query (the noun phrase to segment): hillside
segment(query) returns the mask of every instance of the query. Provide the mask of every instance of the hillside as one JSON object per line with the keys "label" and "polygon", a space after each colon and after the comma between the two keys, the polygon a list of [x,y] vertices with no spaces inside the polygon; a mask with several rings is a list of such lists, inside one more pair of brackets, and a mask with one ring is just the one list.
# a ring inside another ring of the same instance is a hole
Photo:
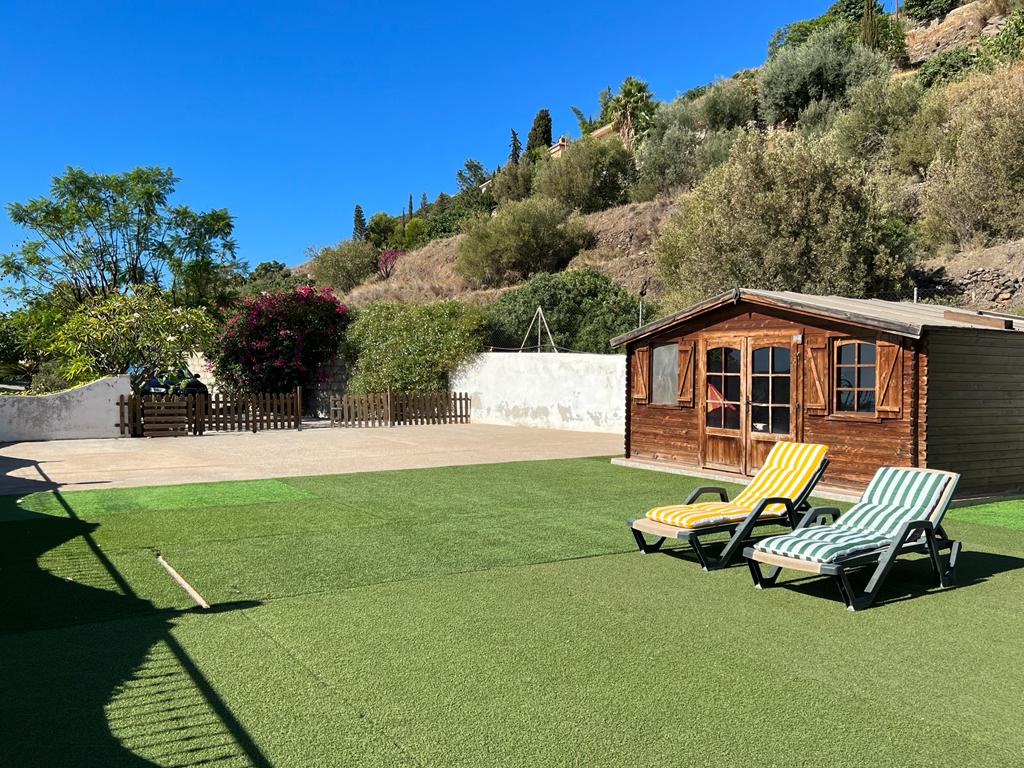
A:
{"label": "hillside", "polygon": [[[908,0],[899,19],[856,0],[836,0],[821,16],[788,23],[770,40],[765,64],[691,90],[669,102],[658,102],[643,81],[628,76],[618,90],[600,94],[601,113],[580,127],[592,137],[550,143],[550,152],[516,157],[491,172],[472,159],[457,174],[460,191],[393,216],[380,211],[353,230],[378,251],[405,251],[389,278],[371,277],[335,283],[355,307],[382,300],[419,303],[453,296],[484,304],[508,289],[509,276],[552,270],[552,264],[595,268],[632,295],[663,299],[668,307],[736,283],[857,296],[907,297],[909,279],[922,295],[974,307],[1011,309],[1024,302],[1023,175],[1016,160],[1024,151],[1024,1],[978,0],[948,10],[949,4]],[[580,252],[585,232],[566,249],[565,217],[572,211],[592,211],[581,217],[595,244]],[[633,137],[619,129],[624,109],[644,130]],[[456,270],[463,230],[471,282]],[[539,110],[530,133],[551,131],[548,109]],[[557,202],[562,219],[553,222],[543,206]],[[694,203],[673,217],[681,193]]]}
{"label": "hillside", "polygon": [[[664,197],[650,202],[622,205],[584,216],[584,221],[596,237],[595,247],[581,253],[569,263],[569,268],[589,266],[607,274],[614,281],[632,293],[658,295],[661,286],[657,278],[653,250],[653,242],[660,226],[674,208],[672,198]],[[458,244],[463,236],[435,240],[403,256],[388,280],[372,279],[352,290],[346,297],[346,301],[355,306],[381,300],[420,302],[443,298],[458,297],[476,301],[485,301],[500,293],[501,289],[472,289],[454,268]]]}

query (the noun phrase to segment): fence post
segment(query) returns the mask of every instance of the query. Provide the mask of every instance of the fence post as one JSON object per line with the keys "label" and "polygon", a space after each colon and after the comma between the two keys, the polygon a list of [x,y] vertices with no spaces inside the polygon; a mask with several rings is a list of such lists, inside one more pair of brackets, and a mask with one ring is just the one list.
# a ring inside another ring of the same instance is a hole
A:
{"label": "fence post", "polygon": [[386,392],[385,409],[385,418],[388,427],[394,427],[392,390],[389,387]]}
{"label": "fence post", "polygon": [[301,386],[297,386],[295,392],[295,399],[294,403],[295,407],[295,419],[294,423],[295,429],[301,429],[302,419],[302,391]]}

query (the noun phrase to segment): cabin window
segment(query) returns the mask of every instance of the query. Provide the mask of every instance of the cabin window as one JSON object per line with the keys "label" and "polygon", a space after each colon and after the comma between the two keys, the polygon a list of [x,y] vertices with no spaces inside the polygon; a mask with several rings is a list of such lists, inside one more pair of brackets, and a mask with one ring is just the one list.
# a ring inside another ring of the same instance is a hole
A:
{"label": "cabin window", "polygon": [[874,415],[876,411],[876,344],[868,342],[851,340],[836,342],[834,348],[834,412],[841,414],[859,414]]}
{"label": "cabin window", "polygon": [[741,353],[739,349],[728,347],[719,347],[706,350],[706,427],[736,430],[740,429],[741,381]]}
{"label": "cabin window", "polygon": [[652,352],[653,358],[652,369],[651,404],[668,404],[675,405],[677,401],[679,352],[677,343],[672,343],[654,346]]}
{"label": "cabin window", "polygon": [[791,356],[789,347],[777,347],[754,348],[751,353],[751,431],[781,435],[790,435],[790,376]]}

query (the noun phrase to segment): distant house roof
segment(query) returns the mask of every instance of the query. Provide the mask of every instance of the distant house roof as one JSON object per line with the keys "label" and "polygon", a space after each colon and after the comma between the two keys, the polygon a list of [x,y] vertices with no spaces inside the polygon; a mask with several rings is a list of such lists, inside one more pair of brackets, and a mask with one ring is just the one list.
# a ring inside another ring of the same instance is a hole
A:
{"label": "distant house roof", "polygon": [[931,328],[958,328],[1012,331],[1024,330],[1024,318],[994,312],[970,310],[934,304],[886,301],[877,299],[856,299],[834,296],[821,296],[782,291],[768,291],[738,288],[718,295],[611,340],[611,344],[616,347],[657,334],[676,324],[725,305],[742,301],[762,306],[780,308],[913,338],[920,338],[924,331]]}

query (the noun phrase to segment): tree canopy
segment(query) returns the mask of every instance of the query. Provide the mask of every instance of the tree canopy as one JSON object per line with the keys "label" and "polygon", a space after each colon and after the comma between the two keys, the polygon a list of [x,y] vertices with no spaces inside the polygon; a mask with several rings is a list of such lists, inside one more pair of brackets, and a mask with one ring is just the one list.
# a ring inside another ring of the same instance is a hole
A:
{"label": "tree canopy", "polygon": [[52,178],[50,195],[7,205],[11,221],[33,232],[17,251],[0,256],[0,273],[14,281],[7,291],[21,298],[43,295],[59,285],[79,300],[123,292],[135,285],[170,286],[179,303],[194,305],[216,298],[221,280],[234,281],[245,267],[236,260],[232,218],[225,208],[201,212],[170,203],[178,180],[170,168],[138,167],[125,173],[101,174],[68,167],[63,175]]}

